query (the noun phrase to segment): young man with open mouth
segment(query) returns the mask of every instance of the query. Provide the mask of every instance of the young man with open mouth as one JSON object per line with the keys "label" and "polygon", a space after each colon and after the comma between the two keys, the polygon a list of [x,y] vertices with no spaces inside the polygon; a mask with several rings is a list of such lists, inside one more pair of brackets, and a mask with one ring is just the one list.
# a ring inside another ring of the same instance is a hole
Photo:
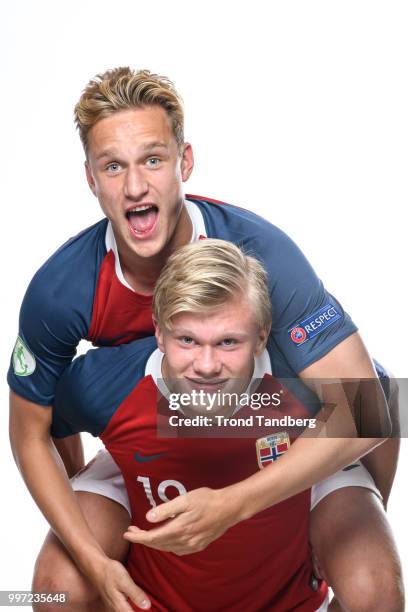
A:
{"label": "young man with open mouth", "polygon": [[[8,379],[11,389],[11,436],[14,455],[35,500],[85,575],[91,575],[97,565],[109,564],[106,557],[124,559],[127,550],[119,536],[127,525],[128,515],[114,502],[90,492],[73,497],[49,435],[52,405],[57,381],[74,356],[78,342],[85,337],[97,345],[117,345],[152,334],[151,297],[157,279],[169,255],[183,245],[206,236],[230,240],[257,254],[267,269],[274,321],[270,337],[275,350],[284,356],[293,373],[303,378],[372,378],[375,387],[376,372],[353,323],[334,297],[329,295],[302,254],[287,236],[263,219],[247,211],[207,199],[183,195],[183,184],[190,176],[193,166],[192,146],[184,142],[182,106],[169,80],[143,71],[136,74],[128,69],[115,69],[90,82],[76,108],[76,119],[86,154],[86,177],[107,218],[73,238],[45,263],[33,279],[22,306],[19,331]],[[380,605],[385,598],[390,611],[398,598],[399,581],[385,531],[378,528],[379,521],[372,519],[372,533],[381,553],[378,557],[367,546],[351,545],[340,569],[330,554],[337,536],[344,545],[343,526],[339,535],[334,528],[334,509],[327,504],[319,519],[319,533],[326,534],[318,555],[327,574],[348,576],[342,590],[350,594],[354,576],[355,591],[364,596],[364,601]],[[78,601],[77,610],[84,609],[95,591],[77,570],[57,538],[51,532],[38,560],[34,586],[45,591],[50,577],[55,588],[62,581]],[[384,497],[388,497],[396,465],[397,443],[392,439],[365,459]],[[363,518],[376,516],[364,491],[344,489],[334,505],[349,522],[357,520],[352,511],[358,502]],[[368,579],[360,586],[359,567],[378,567],[381,557],[381,573],[394,575],[394,590],[380,592]],[[82,467],[80,454],[72,441],[62,452],[70,475]],[[44,474],[55,483],[51,491],[43,488]],[[93,534],[83,519],[83,513],[92,525]],[[343,572],[344,567],[353,568],[350,574]]]}

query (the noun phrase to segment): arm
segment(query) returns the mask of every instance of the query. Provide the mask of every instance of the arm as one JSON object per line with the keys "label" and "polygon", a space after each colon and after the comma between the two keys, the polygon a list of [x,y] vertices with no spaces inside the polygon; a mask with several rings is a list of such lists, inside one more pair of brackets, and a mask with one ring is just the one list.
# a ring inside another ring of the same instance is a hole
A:
{"label": "arm", "polygon": [[[343,437],[315,438],[300,436],[280,459],[244,481],[220,490],[198,489],[159,506],[147,514],[148,521],[157,522],[176,516],[173,520],[158,528],[146,532],[132,526],[125,535],[126,539],[162,550],[170,550],[179,554],[187,554],[202,549],[233,525],[306,489],[364,455],[383,442],[383,438],[357,438],[353,420],[350,416],[349,404],[350,400],[345,394],[342,384],[316,387],[312,379],[331,377],[376,377],[371,362],[358,335],[354,333],[316,363],[301,372],[301,377],[321,395],[321,400],[338,405],[328,422],[331,432]],[[351,392],[358,393],[354,382]],[[381,417],[380,422],[389,422]]]}
{"label": "arm", "polygon": [[[391,418],[393,435],[398,435],[398,391],[392,383],[388,406],[371,359],[359,335],[353,334],[339,345],[324,358],[304,370],[300,375],[306,383],[313,387],[313,379],[333,378],[335,376],[345,379],[354,380],[348,386],[356,392],[355,398],[359,401],[363,415],[362,419],[368,428],[383,427],[383,436],[390,435],[388,418]],[[399,438],[391,438],[363,458],[363,463],[372,476],[383,497],[385,507],[386,506],[396,471],[399,449]],[[362,385],[358,388],[358,379],[363,379]],[[370,416],[374,418],[370,423]],[[359,433],[364,436],[364,431]]]}
{"label": "arm", "polygon": [[69,478],[75,475],[79,470],[83,468],[85,464],[84,459],[84,453],[81,438],[79,434],[76,434],[70,437],[62,439],[55,438],[53,439],[54,445],[62,460],[66,471]]}
{"label": "arm", "polygon": [[382,441],[381,439],[315,439],[299,438],[279,460],[244,481],[219,490],[205,488],[197,489],[158,506],[147,513],[147,519],[154,524],[169,519],[173,519],[164,525],[147,531],[131,526],[123,537],[131,542],[142,544],[160,550],[170,551],[180,555],[193,553],[204,549],[228,529],[239,522],[249,518],[267,508],[303,491],[319,481],[327,477],[368,452]]}
{"label": "arm", "polygon": [[129,597],[142,608],[146,608],[150,605],[140,605],[143,601],[148,602],[146,595],[135,585],[122,565],[106,556],[94,538],[82,514],[70,485],[63,465],[49,434],[51,422],[51,410],[28,401],[11,392],[10,403],[10,439],[14,457],[21,473],[34,499],[55,532],[64,544],[78,566],[97,588],[105,602],[118,612],[130,612],[131,608],[125,598]]}
{"label": "arm", "polygon": [[[98,271],[104,252],[98,252],[102,237],[97,240],[102,227],[94,226],[68,242],[49,258],[34,276],[28,287],[21,306],[18,334],[11,361],[8,377],[9,386],[17,395],[39,406],[46,407],[53,405],[55,386],[58,379],[75,355],[77,346],[81,339],[86,337],[91,323],[93,299]],[[62,442],[55,442],[70,477],[83,467],[83,452],[79,435]]]}

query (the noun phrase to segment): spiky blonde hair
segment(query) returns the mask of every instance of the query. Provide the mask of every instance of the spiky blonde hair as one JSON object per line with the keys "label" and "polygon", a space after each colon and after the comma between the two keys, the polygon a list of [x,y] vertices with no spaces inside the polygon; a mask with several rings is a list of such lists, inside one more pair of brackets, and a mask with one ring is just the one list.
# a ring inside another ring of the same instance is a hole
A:
{"label": "spiky blonde hair", "polygon": [[149,106],[160,106],[165,110],[170,119],[179,150],[181,153],[184,141],[184,114],[182,101],[173,84],[167,77],[158,75],[146,70],[135,71],[127,67],[118,67],[98,75],[88,83],[75,107],[74,117],[86,154],[88,147],[88,135],[91,128],[100,120],[120,111]]}
{"label": "spiky blonde hair", "polygon": [[246,254],[232,243],[217,239],[205,239],[186,245],[171,255],[163,269],[156,284],[153,297],[153,314],[158,323],[168,329],[172,330],[172,319],[182,313],[206,313],[222,306],[231,298],[241,297],[253,305],[253,312],[260,330],[268,330],[271,324],[271,305],[268,291],[267,274],[264,268],[258,260]]}

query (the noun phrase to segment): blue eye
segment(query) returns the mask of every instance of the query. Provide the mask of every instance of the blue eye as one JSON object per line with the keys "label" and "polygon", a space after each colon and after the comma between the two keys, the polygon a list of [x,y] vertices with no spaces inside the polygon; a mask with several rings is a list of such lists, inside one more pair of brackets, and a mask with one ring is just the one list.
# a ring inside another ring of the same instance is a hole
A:
{"label": "blue eye", "polygon": [[221,343],[222,345],[227,346],[234,346],[236,344],[236,340],[235,340],[231,338],[225,338]]}
{"label": "blue eye", "polygon": [[159,165],[160,161],[160,159],[156,157],[152,157],[147,160],[147,164],[151,167],[156,167]]}
{"label": "blue eye", "polygon": [[187,336],[184,336],[180,338],[181,342],[184,344],[190,345],[194,342],[192,338]]}
{"label": "blue eye", "polygon": [[106,166],[106,169],[111,172],[117,172],[120,168],[120,164],[116,162],[112,162]]}

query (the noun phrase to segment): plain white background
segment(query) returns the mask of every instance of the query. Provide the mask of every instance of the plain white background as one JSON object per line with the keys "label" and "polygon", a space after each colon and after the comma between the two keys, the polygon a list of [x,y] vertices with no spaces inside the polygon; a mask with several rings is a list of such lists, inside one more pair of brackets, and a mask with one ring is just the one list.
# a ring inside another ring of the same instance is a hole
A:
{"label": "plain white background", "polygon": [[[199,1],[109,2],[105,0],[77,2],[15,1],[2,10],[1,55],[1,162],[3,291],[1,300],[4,340],[1,358],[2,383],[1,474],[3,492],[1,506],[0,589],[29,589],[33,563],[47,527],[25,488],[7,448],[7,388],[4,378],[16,334],[19,307],[27,284],[37,268],[65,240],[101,217],[98,205],[85,184],[83,154],[72,120],[73,107],[90,76],[120,64],[149,69],[172,77],[184,98],[186,109],[186,136],[196,149],[196,168],[186,191],[225,200],[252,209],[287,231],[304,251],[329,290],[337,296],[356,321],[371,353],[401,377],[407,377],[405,330],[407,308],[406,267],[408,127],[407,112],[408,6],[403,2],[352,1],[230,2]],[[388,514],[408,570],[408,532],[405,517],[407,447],[405,443]],[[87,440],[88,457],[96,444]]]}

